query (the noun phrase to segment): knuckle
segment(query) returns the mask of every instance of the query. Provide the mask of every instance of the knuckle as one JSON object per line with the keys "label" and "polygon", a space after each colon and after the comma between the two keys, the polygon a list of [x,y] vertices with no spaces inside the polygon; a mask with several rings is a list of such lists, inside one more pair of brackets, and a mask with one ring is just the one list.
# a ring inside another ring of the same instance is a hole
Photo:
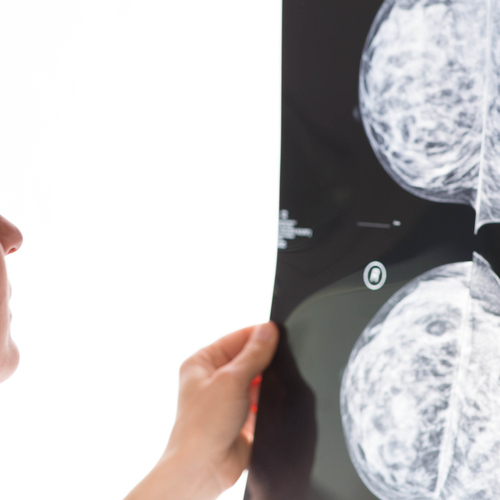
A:
{"label": "knuckle", "polygon": [[248,356],[253,359],[262,357],[264,352],[265,352],[262,347],[262,343],[253,343],[247,347],[247,351],[246,351]]}
{"label": "knuckle", "polygon": [[238,388],[243,385],[243,379],[242,375],[239,370],[238,370],[233,367],[227,366],[220,370],[219,371],[220,383],[229,388]]}
{"label": "knuckle", "polygon": [[192,369],[194,363],[193,358],[192,356],[183,361],[179,368],[179,372],[180,376],[184,375]]}

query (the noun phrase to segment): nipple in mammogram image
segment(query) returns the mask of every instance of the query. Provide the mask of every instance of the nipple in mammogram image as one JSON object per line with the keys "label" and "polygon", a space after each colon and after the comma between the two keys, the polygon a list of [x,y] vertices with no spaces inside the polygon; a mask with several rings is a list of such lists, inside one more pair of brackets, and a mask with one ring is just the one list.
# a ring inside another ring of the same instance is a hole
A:
{"label": "nipple in mammogram image", "polygon": [[341,393],[341,409],[345,438],[351,459],[359,475],[370,490],[382,500],[468,500],[472,499],[497,500],[500,494],[500,281],[484,258],[475,252],[472,262],[453,263],[436,268],[418,277],[399,290],[380,310],[367,326],[355,345],[343,375]]}
{"label": "nipple in mammogram image", "polygon": [[500,0],[385,0],[374,21],[363,50],[360,72],[360,110],[366,132],[373,149],[384,168],[398,184],[413,194],[431,201],[470,204],[476,211],[476,232],[485,223],[500,222],[500,173],[498,167],[500,152]]}

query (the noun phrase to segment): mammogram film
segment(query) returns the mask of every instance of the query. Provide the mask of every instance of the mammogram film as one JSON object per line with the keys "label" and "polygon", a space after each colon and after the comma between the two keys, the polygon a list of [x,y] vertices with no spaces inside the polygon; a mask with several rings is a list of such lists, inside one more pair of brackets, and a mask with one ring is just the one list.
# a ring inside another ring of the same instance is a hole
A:
{"label": "mammogram film", "polygon": [[399,290],[382,308],[368,325],[355,345],[343,376],[341,394],[341,411],[346,441],[351,459],[358,473],[370,490],[382,500],[468,500],[472,499],[493,500],[500,498],[500,346],[500,281],[486,260],[475,253],[472,262],[453,263],[436,268],[418,277]]}
{"label": "mammogram film", "polygon": [[500,45],[500,0],[386,0],[374,20],[363,51],[360,73],[360,108],[366,132],[377,157],[385,169],[399,185],[416,195],[433,201],[470,204],[476,209],[476,232],[483,224],[500,221]]}

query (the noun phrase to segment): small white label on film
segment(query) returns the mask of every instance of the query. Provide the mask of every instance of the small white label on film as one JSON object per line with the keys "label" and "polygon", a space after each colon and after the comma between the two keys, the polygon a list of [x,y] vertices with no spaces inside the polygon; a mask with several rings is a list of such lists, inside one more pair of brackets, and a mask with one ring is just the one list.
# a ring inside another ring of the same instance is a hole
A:
{"label": "small white label on film", "polygon": [[382,263],[377,261],[373,261],[366,266],[364,270],[363,277],[364,282],[367,288],[371,290],[377,290],[381,288],[385,283],[387,278],[387,272],[385,267]]}
{"label": "small white label on film", "polygon": [[278,245],[278,249],[286,249],[288,245],[287,240],[293,240],[297,237],[303,237],[312,238],[313,234],[313,230],[310,228],[304,228],[296,227],[297,223],[297,220],[289,219],[289,214],[288,210],[280,210]]}

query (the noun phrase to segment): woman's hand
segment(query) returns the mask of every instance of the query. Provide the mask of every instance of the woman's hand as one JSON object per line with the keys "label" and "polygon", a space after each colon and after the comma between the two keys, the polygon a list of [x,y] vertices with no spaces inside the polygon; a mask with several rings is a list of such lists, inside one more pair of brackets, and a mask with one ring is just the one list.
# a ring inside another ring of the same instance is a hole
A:
{"label": "woman's hand", "polygon": [[197,352],[183,363],[180,370],[180,385],[176,420],[165,453],[153,470],[131,493],[126,500],[204,500],[215,499],[226,489],[234,484],[248,465],[252,446],[256,405],[258,398],[258,386],[255,379],[269,365],[278,344],[278,329],[273,322],[243,329],[227,335],[211,345]]}

